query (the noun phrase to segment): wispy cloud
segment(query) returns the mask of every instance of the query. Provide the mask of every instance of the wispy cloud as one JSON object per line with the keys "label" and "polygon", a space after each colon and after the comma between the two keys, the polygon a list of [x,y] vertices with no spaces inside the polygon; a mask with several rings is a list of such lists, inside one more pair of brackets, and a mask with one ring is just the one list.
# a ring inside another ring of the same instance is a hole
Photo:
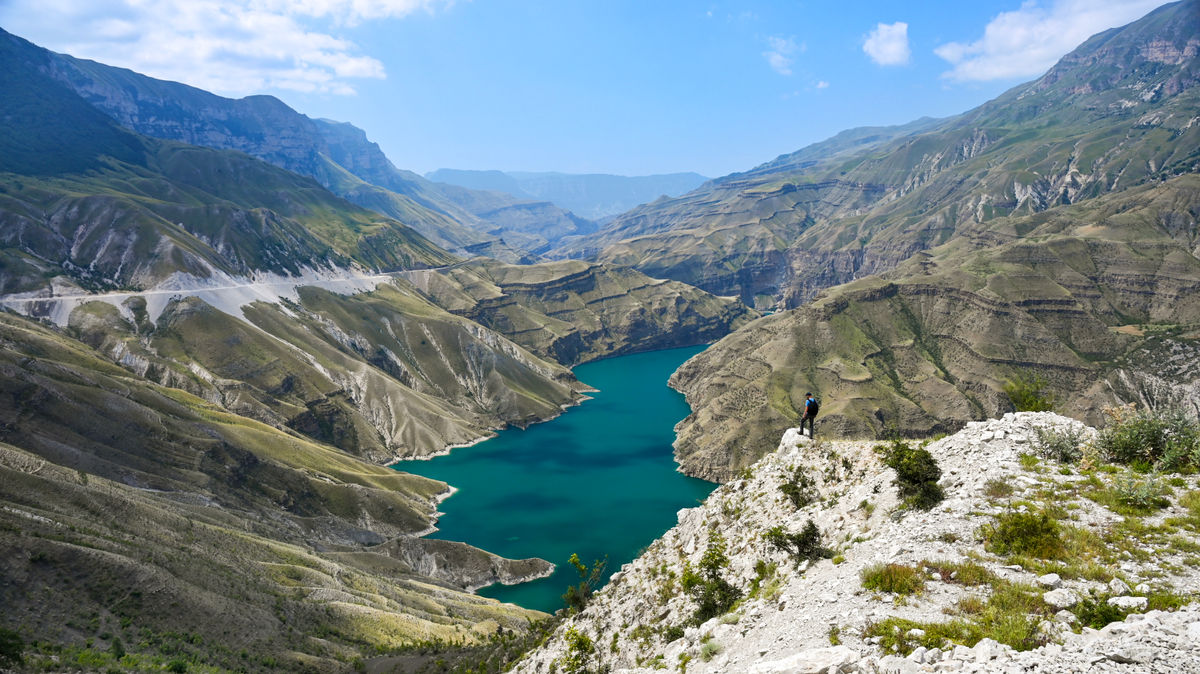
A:
{"label": "wispy cloud", "polygon": [[771,68],[781,75],[788,76],[792,74],[791,66],[794,62],[793,55],[803,48],[798,46],[792,38],[786,38],[773,36],[767,38],[770,49],[762,53]]}
{"label": "wispy cloud", "polygon": [[907,33],[908,24],[904,22],[897,22],[892,24],[878,23],[865,39],[862,47],[864,52],[876,63],[880,65],[903,65],[908,63],[911,53]]}
{"label": "wispy cloud", "polygon": [[159,78],[180,81],[225,95],[241,95],[274,89],[353,95],[353,79],[385,78],[384,64],[363,52],[352,42],[333,34],[333,28],[356,25],[365,21],[402,17],[417,11],[430,11],[452,0],[94,0],[90,2],[27,0],[5,1],[0,18],[9,29],[57,51],[128,68]]}
{"label": "wispy cloud", "polygon": [[828,88],[830,85],[828,81],[820,80],[815,84],[815,88],[819,90]]}
{"label": "wispy cloud", "polygon": [[1134,21],[1156,7],[1164,4],[1163,0],[1108,0],[1102,3],[1091,0],[1056,0],[1046,7],[1032,1],[1024,3],[1020,9],[999,14],[986,25],[982,39],[967,43],[949,42],[936,48],[934,52],[954,67],[942,76],[956,82],[979,81],[1035,76],[1045,71],[1064,55],[1096,33]]}

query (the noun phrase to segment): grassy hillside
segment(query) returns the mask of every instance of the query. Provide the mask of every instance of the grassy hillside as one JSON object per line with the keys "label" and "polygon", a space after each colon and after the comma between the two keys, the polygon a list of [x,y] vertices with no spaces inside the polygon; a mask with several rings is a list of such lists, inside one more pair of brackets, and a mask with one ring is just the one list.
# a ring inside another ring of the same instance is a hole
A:
{"label": "grassy hillside", "polygon": [[683,365],[672,381],[687,394],[694,413],[680,426],[676,454],[688,473],[724,480],[759,457],[771,438],[797,423],[805,392],[814,391],[823,399],[819,433],[857,437],[923,435],[954,430],[967,421],[1011,411],[1012,403],[1003,389],[1008,382],[1040,378],[1063,411],[1093,423],[1102,422],[1101,407],[1122,400],[1162,404],[1197,383],[1195,369],[1185,365],[1200,356],[1200,231],[1200,176],[1190,175],[1027,216],[996,219],[986,248],[966,239],[952,241],[915,257],[888,273],[829,289],[802,308],[759,319]]}

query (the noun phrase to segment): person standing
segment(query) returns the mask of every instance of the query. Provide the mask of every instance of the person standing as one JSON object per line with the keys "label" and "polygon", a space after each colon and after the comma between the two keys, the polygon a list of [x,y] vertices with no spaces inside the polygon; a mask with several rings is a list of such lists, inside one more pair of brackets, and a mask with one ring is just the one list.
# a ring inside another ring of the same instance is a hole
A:
{"label": "person standing", "polygon": [[803,434],[806,421],[808,425],[808,437],[815,437],[814,421],[819,411],[819,402],[814,398],[812,393],[808,392],[806,395],[804,414],[801,419],[800,429]]}

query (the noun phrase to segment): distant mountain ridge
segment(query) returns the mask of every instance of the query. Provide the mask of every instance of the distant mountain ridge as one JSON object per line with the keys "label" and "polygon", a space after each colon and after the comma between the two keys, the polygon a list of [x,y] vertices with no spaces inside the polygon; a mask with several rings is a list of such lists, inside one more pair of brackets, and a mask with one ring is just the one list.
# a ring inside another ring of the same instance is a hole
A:
{"label": "distant mountain ridge", "polygon": [[494,170],[464,170],[443,168],[426,174],[426,178],[436,182],[453,184],[472,189],[504,192],[520,198],[548,201],[590,220],[600,220],[620,214],[640,204],[649,202],[664,196],[679,196],[698,187],[709,179],[692,172],[638,176],[625,176],[606,174],[573,174],[554,172],[506,172]]}
{"label": "distant mountain ridge", "polygon": [[[505,217],[493,221],[477,216],[418,174],[397,168],[364,132],[351,124],[304,116],[273,96],[259,94],[233,100],[180,83],[155,79],[132,71],[45,50],[0,30],[10,49],[40,61],[41,71],[74,91],[124,127],[150,137],[178,141],[198,146],[241,151],[290,171],[313,178],[339,196],[407,223],[441,246],[456,251],[491,255],[511,261],[536,259],[527,253],[504,244]],[[548,223],[572,222],[564,211],[543,203],[536,206],[532,218],[546,217]],[[523,200],[513,199],[507,206],[519,210]]]}
{"label": "distant mountain ridge", "polygon": [[744,301],[797,307],[822,288],[893,268],[911,255],[962,234],[986,228],[987,221],[1001,216],[1036,212],[1197,169],[1200,164],[1200,125],[1194,122],[1199,107],[1200,7],[1190,1],[1161,7],[1136,24],[1095,35],[1036,81],[1018,86],[974,110],[944,120],[919,120],[851,151],[837,137],[747,171],[718,179],[685,196],[639,206],[592,234],[571,242],[563,254],[634,266],[648,275],[684,281],[718,294],[738,294]]}

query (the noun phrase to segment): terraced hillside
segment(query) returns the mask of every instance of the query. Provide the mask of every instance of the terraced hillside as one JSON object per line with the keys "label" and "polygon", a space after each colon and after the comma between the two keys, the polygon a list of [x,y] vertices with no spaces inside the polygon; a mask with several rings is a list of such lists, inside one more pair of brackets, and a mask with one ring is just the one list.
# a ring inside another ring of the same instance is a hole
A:
{"label": "terraced hillside", "polygon": [[893,268],[916,253],[958,237],[988,230],[997,217],[1029,214],[1197,170],[1200,165],[1200,127],[1195,121],[1198,108],[1200,10],[1194,0],[1161,7],[1139,22],[1093,36],[1038,80],[1019,86],[979,108],[945,120],[921,120],[900,128],[855,130],[740,174],[724,177],[678,199],[661,200],[626,213],[595,234],[575,241],[563,252],[573,255],[595,254],[597,260],[633,266],[651,276],[679,280],[721,295],[736,294],[748,303],[786,308],[798,306],[820,289]]}

